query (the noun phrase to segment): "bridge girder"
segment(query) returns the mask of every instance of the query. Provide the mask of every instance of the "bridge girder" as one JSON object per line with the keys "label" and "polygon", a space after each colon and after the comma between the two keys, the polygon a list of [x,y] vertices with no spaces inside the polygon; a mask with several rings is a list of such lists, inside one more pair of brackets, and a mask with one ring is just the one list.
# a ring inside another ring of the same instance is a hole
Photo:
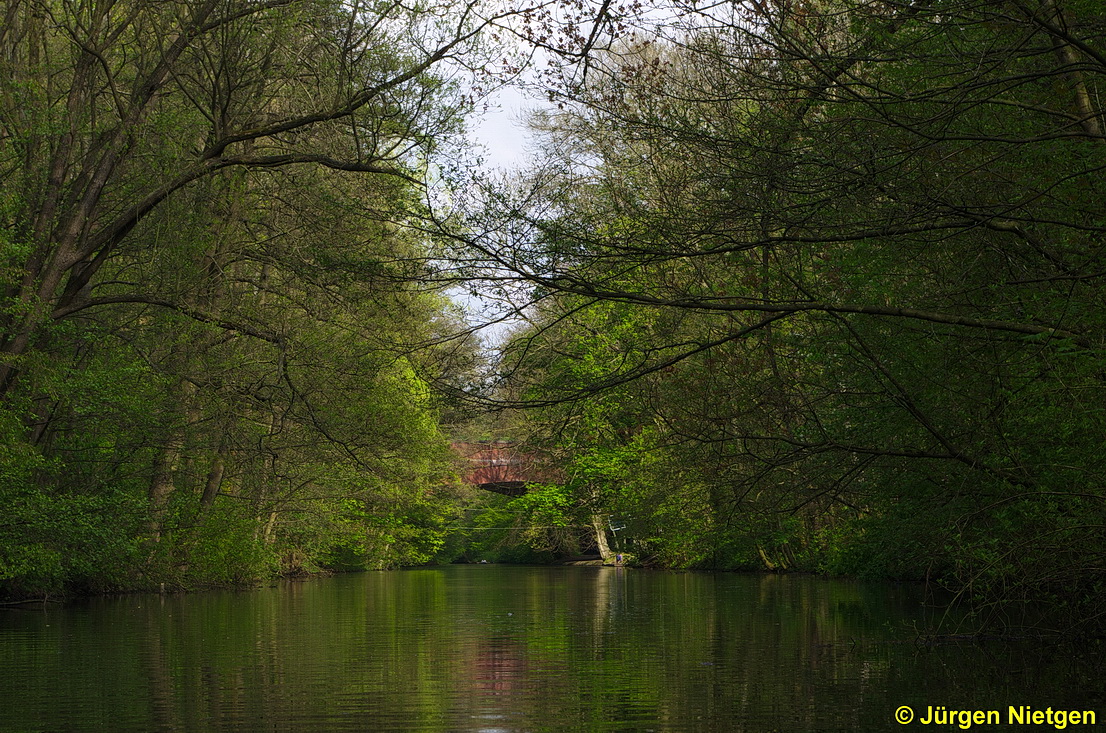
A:
{"label": "bridge girder", "polygon": [[523,495],[526,491],[527,482],[519,481],[499,481],[476,484],[478,488],[507,496],[514,497]]}

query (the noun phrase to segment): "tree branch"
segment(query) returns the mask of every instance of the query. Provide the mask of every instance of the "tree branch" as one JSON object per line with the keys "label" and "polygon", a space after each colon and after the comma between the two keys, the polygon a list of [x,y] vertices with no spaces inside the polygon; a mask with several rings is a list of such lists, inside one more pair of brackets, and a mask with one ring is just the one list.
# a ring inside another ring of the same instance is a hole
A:
{"label": "tree branch", "polygon": [[135,294],[129,294],[86,299],[55,308],[51,313],[51,317],[56,321],[91,307],[113,304],[136,303],[161,307],[181,313],[196,321],[216,326],[229,331],[233,331],[277,345],[282,345],[285,339],[279,334],[239,322],[229,320],[190,306],[158,298]]}

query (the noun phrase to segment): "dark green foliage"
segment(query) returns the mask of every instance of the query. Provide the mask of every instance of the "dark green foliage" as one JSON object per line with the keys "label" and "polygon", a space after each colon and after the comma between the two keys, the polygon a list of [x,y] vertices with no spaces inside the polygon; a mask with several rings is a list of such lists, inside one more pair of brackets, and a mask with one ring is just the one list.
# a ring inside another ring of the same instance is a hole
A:
{"label": "dark green foliage", "polygon": [[533,484],[523,496],[509,497],[489,492],[480,492],[468,502],[463,515],[457,518],[458,527],[452,530],[435,559],[440,562],[492,562],[544,564],[576,557],[595,543],[581,510],[573,504],[571,491],[566,486]]}
{"label": "dark green foliage", "polygon": [[[622,43],[591,59],[587,77],[554,79],[550,92],[562,108],[537,120],[548,142],[546,164],[525,192],[498,196],[525,236],[490,253],[533,289],[537,318],[507,349],[504,400],[530,405],[533,432],[564,458],[579,506],[633,516],[638,559],[670,566],[801,569],[940,582],[980,611],[979,621],[1083,629],[1103,623],[1101,547],[1106,539],[1104,276],[1106,117],[1101,108],[1106,27],[1097,8],[1069,2],[873,4],[846,2],[757,4],[728,18],[657,24],[658,41]],[[1029,606],[1055,611],[1050,623],[1020,612]]]}

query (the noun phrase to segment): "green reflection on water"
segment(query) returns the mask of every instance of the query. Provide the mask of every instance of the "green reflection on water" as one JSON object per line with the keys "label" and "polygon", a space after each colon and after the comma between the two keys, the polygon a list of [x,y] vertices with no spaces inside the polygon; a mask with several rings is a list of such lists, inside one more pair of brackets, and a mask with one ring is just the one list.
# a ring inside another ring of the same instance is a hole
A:
{"label": "green reflection on water", "polygon": [[453,566],[328,578],[253,591],[90,600],[73,608],[11,611],[0,614],[0,672],[6,682],[0,730],[536,730],[882,730],[892,727],[891,716],[898,705],[1004,709],[1007,704],[1098,709],[1106,718],[1099,650],[1085,646],[1078,652],[1028,643],[919,647],[911,629],[938,612],[925,606],[920,588],[792,576],[670,573],[604,568]]}

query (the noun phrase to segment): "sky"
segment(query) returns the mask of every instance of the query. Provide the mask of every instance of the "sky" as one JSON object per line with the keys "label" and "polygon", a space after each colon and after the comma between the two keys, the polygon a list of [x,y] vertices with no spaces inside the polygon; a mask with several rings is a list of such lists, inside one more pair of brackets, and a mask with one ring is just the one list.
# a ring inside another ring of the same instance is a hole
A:
{"label": "sky", "polygon": [[528,135],[524,121],[526,110],[536,107],[535,101],[524,96],[521,91],[514,87],[504,87],[496,92],[490,100],[492,108],[479,119],[474,121],[472,135],[485,149],[486,166],[491,169],[508,169],[522,165],[527,157],[527,145]]}
{"label": "sky", "polygon": [[[541,105],[514,87],[503,87],[489,99],[490,109],[479,118],[472,120],[470,137],[483,148],[481,153],[486,171],[508,171],[525,167],[529,156],[528,148],[530,136],[525,124],[526,111]],[[495,349],[518,324],[517,319],[493,324],[481,329],[480,336],[487,347]],[[486,316],[480,315],[485,305],[478,296],[457,289],[449,295],[468,311],[473,324],[483,321]]]}

